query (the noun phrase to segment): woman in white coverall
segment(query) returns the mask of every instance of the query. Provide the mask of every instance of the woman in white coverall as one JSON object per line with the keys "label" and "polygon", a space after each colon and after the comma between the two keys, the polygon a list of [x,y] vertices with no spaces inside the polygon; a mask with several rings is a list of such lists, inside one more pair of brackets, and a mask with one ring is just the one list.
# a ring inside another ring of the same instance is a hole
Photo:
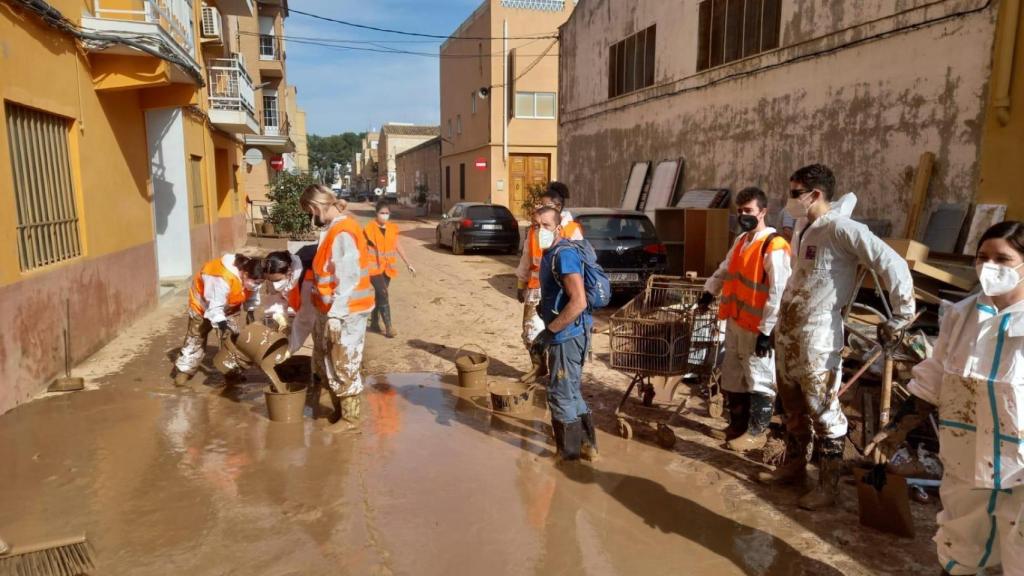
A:
{"label": "woman in white coverall", "polygon": [[940,428],[940,457],[945,467],[940,493],[943,510],[938,513],[937,554],[945,574],[964,575],[977,574],[981,568],[1002,565],[1004,575],[1024,575],[1024,465],[1024,281],[1024,223],[1009,220],[989,228],[982,237],[976,255],[976,266],[983,294],[975,294],[945,309],[932,356],[913,368],[913,379],[908,386],[911,396],[895,416],[891,424],[876,436],[865,452],[891,455],[912,431],[937,409]]}
{"label": "woman in white coverall", "polygon": [[293,355],[301,348],[312,331],[315,320],[315,306],[311,300],[313,286],[311,271],[307,274],[299,256],[288,251],[276,251],[267,255],[264,267],[265,283],[269,285],[263,313],[265,324],[286,334],[289,339],[289,353]]}

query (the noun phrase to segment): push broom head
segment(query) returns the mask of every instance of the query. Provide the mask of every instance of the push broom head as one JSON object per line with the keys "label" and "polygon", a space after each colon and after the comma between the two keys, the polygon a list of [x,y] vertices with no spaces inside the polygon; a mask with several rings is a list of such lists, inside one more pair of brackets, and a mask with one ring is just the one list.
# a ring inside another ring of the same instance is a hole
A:
{"label": "push broom head", "polygon": [[0,539],[0,574],[5,575],[30,576],[79,576],[89,574],[94,568],[91,549],[84,535],[79,537],[21,546],[13,545],[9,547]]}

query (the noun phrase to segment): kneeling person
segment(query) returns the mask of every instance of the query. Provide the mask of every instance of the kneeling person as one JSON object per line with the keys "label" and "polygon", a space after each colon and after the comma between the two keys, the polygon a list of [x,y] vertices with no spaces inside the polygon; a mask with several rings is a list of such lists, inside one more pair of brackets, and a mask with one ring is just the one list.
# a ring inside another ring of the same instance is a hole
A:
{"label": "kneeling person", "polygon": [[743,232],[737,239],[718,269],[706,282],[700,305],[707,308],[716,296],[721,296],[719,318],[727,321],[722,370],[722,388],[729,398],[730,423],[723,436],[729,449],[739,451],[760,449],[764,446],[777,392],[772,336],[783,292],[791,272],[789,243],[771,227],[766,226],[767,196],[761,189],[750,187],[740,191],[736,198],[739,225]]}
{"label": "kneeling person", "polygon": [[584,281],[583,261],[578,253],[560,233],[560,215],[557,209],[542,206],[536,213],[538,224],[538,241],[544,252],[539,271],[541,290],[539,313],[546,327],[534,340],[534,350],[539,354],[546,350],[550,382],[548,386],[548,400],[557,449],[561,460],[578,460],[582,454],[584,441],[590,449],[585,456],[589,459],[596,457],[596,435],[591,412],[582,396],[581,387],[582,370],[589,343],[592,319],[588,306]]}

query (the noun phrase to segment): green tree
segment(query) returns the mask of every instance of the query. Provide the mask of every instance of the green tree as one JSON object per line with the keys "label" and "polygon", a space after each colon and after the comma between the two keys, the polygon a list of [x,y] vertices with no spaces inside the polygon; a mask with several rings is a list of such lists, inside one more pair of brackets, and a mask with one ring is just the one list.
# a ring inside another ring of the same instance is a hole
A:
{"label": "green tree", "polygon": [[308,174],[293,174],[286,172],[281,172],[270,187],[268,198],[274,203],[270,209],[269,220],[277,231],[287,234],[293,239],[299,239],[310,232],[311,228],[310,216],[302,210],[299,200],[306,187],[316,183],[313,177]]}
{"label": "green tree", "polygon": [[362,142],[365,133],[346,132],[346,133],[324,136],[313,134],[307,136],[307,140],[311,171],[318,176],[322,183],[330,185],[335,164],[339,164],[343,167],[348,163],[355,164],[355,153],[361,150]]}

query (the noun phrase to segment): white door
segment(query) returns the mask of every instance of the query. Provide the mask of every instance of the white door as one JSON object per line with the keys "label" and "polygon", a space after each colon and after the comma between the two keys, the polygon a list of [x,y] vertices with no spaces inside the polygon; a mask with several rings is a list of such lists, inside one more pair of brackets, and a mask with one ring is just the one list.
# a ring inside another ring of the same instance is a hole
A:
{"label": "white door", "polygon": [[192,273],[191,256],[190,211],[192,207],[189,198],[183,122],[181,110],[177,108],[150,110],[146,112],[146,128],[153,194],[153,203],[158,271],[160,279],[189,277]]}

